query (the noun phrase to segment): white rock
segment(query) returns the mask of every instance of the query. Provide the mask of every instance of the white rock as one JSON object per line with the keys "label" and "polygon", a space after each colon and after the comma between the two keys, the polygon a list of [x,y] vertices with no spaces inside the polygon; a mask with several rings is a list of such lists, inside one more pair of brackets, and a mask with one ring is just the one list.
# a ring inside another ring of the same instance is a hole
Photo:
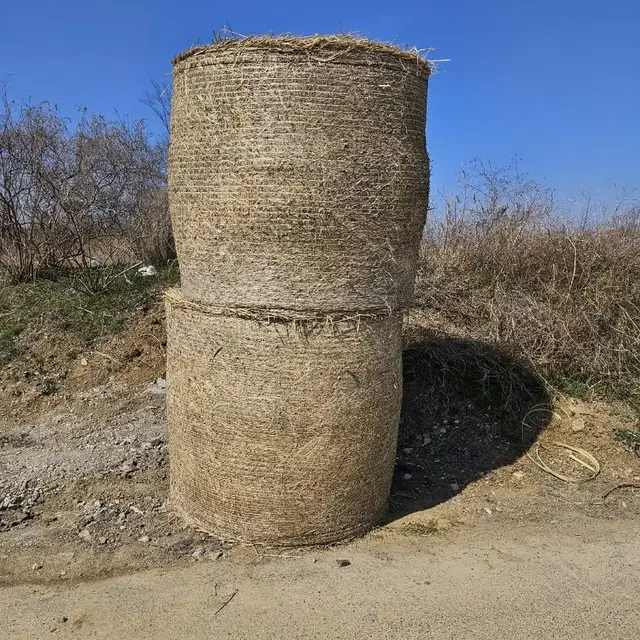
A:
{"label": "white rock", "polygon": [[583,419],[578,417],[574,419],[571,428],[573,432],[579,432],[585,429],[585,423]]}
{"label": "white rock", "polygon": [[147,392],[152,394],[159,395],[164,395],[166,392],[166,380],[163,378],[156,378],[158,379],[147,388]]}
{"label": "white rock", "polygon": [[120,467],[120,471],[125,474],[130,474],[135,472],[138,470],[137,465],[134,461],[130,461],[132,462],[127,462],[123,463]]}

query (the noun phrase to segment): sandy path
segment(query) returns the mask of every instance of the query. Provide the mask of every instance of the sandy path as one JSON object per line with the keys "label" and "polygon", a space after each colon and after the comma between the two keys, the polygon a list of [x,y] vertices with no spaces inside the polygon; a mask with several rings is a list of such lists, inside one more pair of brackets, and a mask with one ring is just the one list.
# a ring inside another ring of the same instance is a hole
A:
{"label": "sandy path", "polygon": [[[167,639],[256,639],[359,638],[388,639],[427,638],[448,639],[609,638],[637,640],[640,635],[640,524],[636,521],[609,523],[597,522],[591,528],[583,522],[560,534],[554,527],[497,532],[476,530],[456,542],[438,537],[407,537],[392,533],[336,549],[305,553],[300,558],[252,558],[250,550],[238,561],[211,561],[180,569],[147,571],[77,585],[17,586],[0,590],[0,611],[10,639],[42,638]],[[336,558],[349,558],[351,565],[339,569]],[[235,593],[226,606],[219,608]]]}

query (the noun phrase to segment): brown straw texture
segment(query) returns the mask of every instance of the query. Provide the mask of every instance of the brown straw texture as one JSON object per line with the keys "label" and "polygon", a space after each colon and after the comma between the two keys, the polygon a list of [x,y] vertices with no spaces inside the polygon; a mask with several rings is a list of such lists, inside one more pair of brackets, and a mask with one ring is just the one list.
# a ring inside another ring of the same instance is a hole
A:
{"label": "brown straw texture", "polygon": [[394,465],[401,396],[401,318],[399,314],[328,321],[266,322],[229,316],[192,304],[175,291],[167,297],[168,339],[167,401],[171,452],[171,502],[187,521],[224,539],[280,545],[327,544],[362,533],[376,524],[385,512]]}
{"label": "brown straw texture", "polygon": [[411,302],[417,253],[427,210],[429,166],[425,148],[426,87],[430,65],[415,53],[347,36],[306,38],[266,37],[227,41],[189,51],[175,59],[169,178],[170,209],[181,269],[183,291],[187,298],[224,307],[271,308],[322,312],[395,310]]}

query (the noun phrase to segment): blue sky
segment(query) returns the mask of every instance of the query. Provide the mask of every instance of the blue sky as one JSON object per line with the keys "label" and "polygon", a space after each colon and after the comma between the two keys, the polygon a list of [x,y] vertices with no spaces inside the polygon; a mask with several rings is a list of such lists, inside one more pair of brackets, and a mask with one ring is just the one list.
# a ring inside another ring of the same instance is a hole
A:
{"label": "blue sky", "polygon": [[196,0],[110,0],[104,3],[87,0],[0,0],[0,80],[8,80],[12,98],[55,101],[68,114],[80,105],[108,114],[151,117],[140,101],[151,80],[169,72],[171,57],[193,44],[210,42],[212,33],[227,24],[240,33],[288,32],[303,34],[353,31],[377,39],[423,48],[436,47],[433,57],[450,59],[432,79],[429,92],[428,145],[433,163],[433,190],[450,190],[460,167],[475,156],[504,165],[517,153],[522,168],[535,178],[555,186],[560,202],[584,189],[608,201],[621,189],[640,188],[640,3],[633,0],[467,0],[343,1],[238,0],[231,2]]}

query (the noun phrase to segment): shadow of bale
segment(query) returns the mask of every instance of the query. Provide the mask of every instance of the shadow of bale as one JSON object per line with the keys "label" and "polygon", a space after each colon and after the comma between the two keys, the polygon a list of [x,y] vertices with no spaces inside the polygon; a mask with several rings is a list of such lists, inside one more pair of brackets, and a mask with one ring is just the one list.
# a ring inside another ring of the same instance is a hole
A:
{"label": "shadow of bale", "polygon": [[547,425],[551,415],[551,400],[543,382],[528,364],[504,348],[477,340],[455,337],[440,332],[424,330],[417,336],[413,335],[403,354],[403,402],[398,445],[398,457],[389,513],[389,520],[439,504],[459,493],[464,487],[500,467],[511,464],[521,457]]}

